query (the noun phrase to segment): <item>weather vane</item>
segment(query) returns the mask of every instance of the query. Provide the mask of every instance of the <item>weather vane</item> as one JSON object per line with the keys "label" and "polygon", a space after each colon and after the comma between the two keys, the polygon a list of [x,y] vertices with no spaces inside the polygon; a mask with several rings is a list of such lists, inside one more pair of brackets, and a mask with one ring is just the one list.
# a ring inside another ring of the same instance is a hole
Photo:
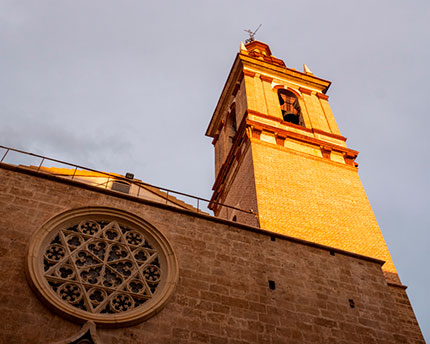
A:
{"label": "weather vane", "polygon": [[245,43],[249,43],[255,40],[254,37],[256,33],[262,25],[261,23],[253,33],[250,29],[246,30],[243,30],[249,34],[249,38],[245,40]]}

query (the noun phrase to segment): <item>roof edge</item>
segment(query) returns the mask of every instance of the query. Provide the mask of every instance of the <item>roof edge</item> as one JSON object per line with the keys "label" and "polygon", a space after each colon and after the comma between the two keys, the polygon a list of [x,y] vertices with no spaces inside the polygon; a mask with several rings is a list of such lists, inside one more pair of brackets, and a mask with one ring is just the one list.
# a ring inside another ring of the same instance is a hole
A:
{"label": "roof edge", "polygon": [[24,168],[19,166],[5,163],[0,163],[0,169],[3,169],[34,176],[40,178],[47,179],[66,184],[87,189],[93,191],[98,192],[140,203],[149,205],[192,216],[201,218],[210,221],[224,224],[256,233],[285,240],[320,249],[330,252],[330,251],[362,260],[368,261],[382,266],[386,261],[383,260],[355,253],[326,245],[316,243],[263,229],[220,218],[206,214],[172,206],[136,197],[131,195],[119,193],[108,189],[104,189],[74,180],[65,179],[57,176]]}

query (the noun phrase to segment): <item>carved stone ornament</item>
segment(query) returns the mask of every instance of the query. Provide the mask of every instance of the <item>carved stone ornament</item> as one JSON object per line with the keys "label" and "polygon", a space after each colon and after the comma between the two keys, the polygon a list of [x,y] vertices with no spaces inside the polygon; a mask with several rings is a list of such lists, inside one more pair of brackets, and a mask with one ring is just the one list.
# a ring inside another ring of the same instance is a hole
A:
{"label": "carved stone ornament", "polygon": [[80,330],[79,332],[72,336],[64,340],[59,341],[51,344],[101,344],[101,342],[98,336],[96,331],[96,327],[93,321],[89,321],[84,324],[84,325]]}
{"label": "carved stone ornament", "polygon": [[130,213],[110,208],[95,207],[74,209],[56,216],[43,225],[33,236],[28,248],[27,259],[27,278],[32,288],[45,304],[65,317],[80,322],[91,320],[100,325],[113,326],[123,326],[130,325],[143,321],[158,312],[165,304],[175,288],[178,278],[178,264],[170,243],[157,229],[142,219]]}

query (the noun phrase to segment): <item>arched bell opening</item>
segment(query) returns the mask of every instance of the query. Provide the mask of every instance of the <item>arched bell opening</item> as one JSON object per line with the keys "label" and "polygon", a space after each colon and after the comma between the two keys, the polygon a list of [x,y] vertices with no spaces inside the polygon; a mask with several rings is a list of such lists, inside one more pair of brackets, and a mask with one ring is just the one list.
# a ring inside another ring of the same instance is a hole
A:
{"label": "arched bell opening", "polygon": [[285,89],[278,89],[278,96],[282,114],[284,121],[298,125],[304,126],[304,122],[303,120],[299,103],[297,96],[292,92]]}
{"label": "arched bell opening", "polygon": [[237,132],[237,122],[236,115],[235,106],[233,105],[230,110],[230,111],[227,115],[226,135],[228,138],[229,142],[228,147],[230,148],[233,142]]}

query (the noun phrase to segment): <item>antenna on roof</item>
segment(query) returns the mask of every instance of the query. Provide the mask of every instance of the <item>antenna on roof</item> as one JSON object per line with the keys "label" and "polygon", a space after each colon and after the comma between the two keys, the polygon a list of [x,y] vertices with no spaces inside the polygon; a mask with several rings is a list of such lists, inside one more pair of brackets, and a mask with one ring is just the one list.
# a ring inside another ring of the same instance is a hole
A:
{"label": "antenna on roof", "polygon": [[247,44],[250,43],[255,40],[254,37],[256,33],[262,25],[261,23],[253,33],[250,29],[246,30],[243,30],[249,34],[249,38],[245,40],[246,45]]}

